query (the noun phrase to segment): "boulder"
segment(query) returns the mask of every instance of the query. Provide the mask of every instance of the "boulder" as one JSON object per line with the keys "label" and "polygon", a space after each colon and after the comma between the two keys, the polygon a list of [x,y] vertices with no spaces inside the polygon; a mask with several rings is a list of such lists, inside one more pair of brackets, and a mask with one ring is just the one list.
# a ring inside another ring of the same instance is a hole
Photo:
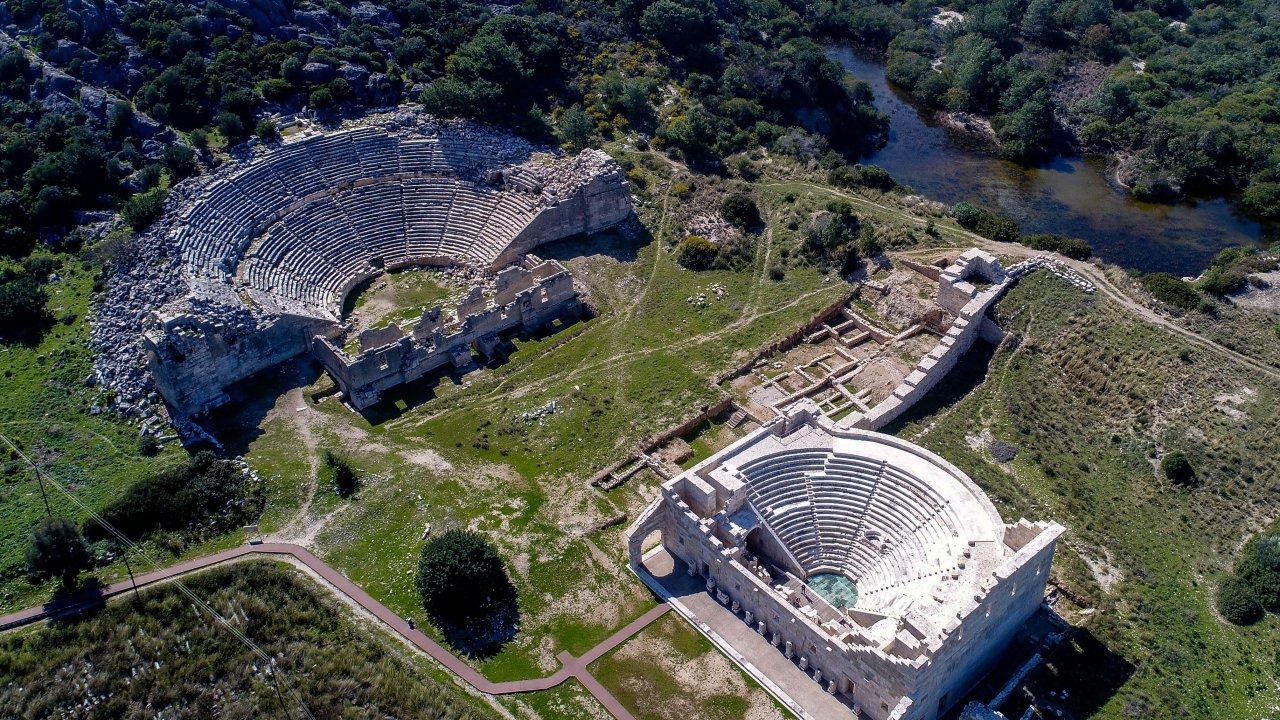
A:
{"label": "boulder", "polygon": [[131,119],[130,126],[130,133],[136,136],[146,139],[150,139],[161,133],[164,129],[163,125],[141,113],[134,113]]}
{"label": "boulder", "polygon": [[123,11],[115,0],[104,0],[103,5],[103,13],[108,23],[112,27],[118,27],[124,23],[124,15]]}
{"label": "boulder", "polygon": [[77,104],[73,99],[60,92],[52,92],[45,95],[41,102],[41,106],[48,112],[67,115],[74,114],[77,109]]}
{"label": "boulder", "polygon": [[370,75],[369,69],[359,65],[343,62],[338,70],[338,74],[358,93],[365,87]]}
{"label": "boulder", "polygon": [[352,7],[352,17],[366,23],[387,29],[399,29],[393,14],[386,7],[365,0]]}
{"label": "boulder", "polygon": [[125,68],[114,64],[109,65],[98,59],[94,59],[83,62],[80,74],[85,83],[97,86],[116,87],[122,84],[126,76]]}
{"label": "boulder", "polygon": [[303,66],[303,75],[305,80],[309,83],[322,83],[327,82],[334,77],[335,72],[333,67],[325,63],[309,62]]}
{"label": "boulder", "polygon": [[60,94],[68,96],[76,93],[76,89],[79,83],[76,79],[46,64],[42,69],[42,76],[45,94]]}
{"label": "boulder", "polygon": [[308,30],[320,34],[332,34],[337,26],[337,22],[333,15],[326,9],[317,7],[295,12],[294,22],[297,27],[303,30]]}
{"label": "boulder", "polygon": [[392,78],[384,73],[373,73],[368,78],[365,88],[365,94],[369,103],[373,107],[390,107],[399,104],[402,90],[400,81]]}
{"label": "boulder", "polygon": [[65,39],[60,39],[53,48],[46,51],[44,55],[47,60],[61,66],[66,66],[71,60],[75,58],[81,47],[78,43]]}
{"label": "boulder", "polygon": [[110,96],[100,88],[88,84],[80,86],[79,99],[80,105],[88,115],[96,121],[106,123],[109,109],[112,103]]}
{"label": "boulder", "polygon": [[262,33],[271,33],[275,28],[287,26],[291,20],[285,0],[211,0],[211,4],[216,4],[237,13],[246,18],[251,22],[255,30]]}
{"label": "boulder", "polygon": [[108,30],[108,19],[106,13],[91,2],[80,2],[79,18],[85,38],[98,38]]}

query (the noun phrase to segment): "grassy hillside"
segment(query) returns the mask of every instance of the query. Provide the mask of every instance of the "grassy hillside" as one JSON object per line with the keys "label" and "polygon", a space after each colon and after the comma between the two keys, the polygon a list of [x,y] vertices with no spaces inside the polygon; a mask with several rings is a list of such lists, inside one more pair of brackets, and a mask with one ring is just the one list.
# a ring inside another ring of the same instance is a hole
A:
{"label": "grassy hillside", "polygon": [[[953,388],[954,403],[925,410],[905,420],[898,433],[941,454],[972,475],[992,497],[1005,517],[1052,518],[1069,527],[1055,564],[1054,577],[1087,600],[1087,609],[1064,604],[1066,615],[1083,623],[1098,641],[1047,666],[1039,680],[1045,690],[1069,687],[1071,699],[1062,703],[1073,715],[1105,717],[1266,717],[1277,700],[1279,624],[1273,616],[1250,628],[1237,628],[1220,620],[1213,605],[1214,590],[1244,540],[1276,518],[1280,497],[1280,418],[1277,383],[1184,344],[1161,329],[1133,320],[1107,300],[1084,295],[1042,272],[1025,279],[997,307],[1009,337],[991,359],[985,382],[965,397],[966,387]],[[1196,470],[1197,485],[1176,486],[1159,473],[1159,458],[1177,449],[1185,453]],[[1018,457],[1008,464],[995,462],[985,448],[996,439],[1015,445]],[[1106,677],[1108,665],[1131,669],[1131,677]]]}

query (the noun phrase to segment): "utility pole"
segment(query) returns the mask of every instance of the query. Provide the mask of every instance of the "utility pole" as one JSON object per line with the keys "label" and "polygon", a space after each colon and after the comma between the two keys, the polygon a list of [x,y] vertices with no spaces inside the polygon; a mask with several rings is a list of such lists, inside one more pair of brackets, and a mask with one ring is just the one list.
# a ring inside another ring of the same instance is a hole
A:
{"label": "utility pole", "polygon": [[9,446],[11,450],[30,466],[36,475],[39,485],[46,512],[48,518],[52,518],[51,508],[44,482],[43,471],[27,456],[6,436],[0,434],[0,438]]}
{"label": "utility pole", "polygon": [[127,572],[130,578],[133,591],[135,605],[140,606],[140,598],[135,578],[130,565],[128,557],[128,546],[125,546],[122,551],[122,558],[126,567]]}
{"label": "utility pole", "polygon": [[281,707],[284,712],[287,719],[292,720],[292,716],[284,699],[280,688],[274,665],[274,660],[270,660],[271,663],[268,667],[268,672],[272,680]]}

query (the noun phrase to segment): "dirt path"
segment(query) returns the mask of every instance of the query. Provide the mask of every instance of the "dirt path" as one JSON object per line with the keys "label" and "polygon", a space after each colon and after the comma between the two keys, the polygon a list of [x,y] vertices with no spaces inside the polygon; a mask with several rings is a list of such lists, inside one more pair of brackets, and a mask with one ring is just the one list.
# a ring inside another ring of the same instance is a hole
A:
{"label": "dirt path", "polygon": [[[314,522],[308,522],[309,515],[308,511],[318,490],[318,470],[317,451],[318,443],[313,426],[314,412],[307,404],[305,394],[301,388],[295,388],[287,393],[283,402],[277,408],[276,413],[289,413],[288,422],[296,431],[303,445],[306,449],[309,471],[305,496],[294,515],[282,524],[278,530],[267,535],[272,541],[302,544],[308,544],[313,540],[319,529]],[[322,527],[327,517],[318,524]]]}
{"label": "dirt path", "polygon": [[[357,605],[416,648],[425,653],[480,692],[495,695],[531,692],[551,689],[572,678],[577,679],[617,720],[634,720],[634,716],[589,673],[587,666],[665,614],[671,607],[666,603],[658,604],[579,657],[563,651],[557,655],[563,667],[550,676],[519,681],[491,682],[467,663],[387,608],[335,569],[318,559],[304,547],[284,542],[240,546],[136,577],[136,587],[141,588],[180,580],[181,576],[219,565],[243,560],[254,555],[272,556],[299,563],[323,581],[323,586]],[[129,581],[123,581],[89,593],[16,612],[0,617],[0,631],[7,631],[47,619],[68,616],[93,607],[111,598],[130,592],[134,587]]]}

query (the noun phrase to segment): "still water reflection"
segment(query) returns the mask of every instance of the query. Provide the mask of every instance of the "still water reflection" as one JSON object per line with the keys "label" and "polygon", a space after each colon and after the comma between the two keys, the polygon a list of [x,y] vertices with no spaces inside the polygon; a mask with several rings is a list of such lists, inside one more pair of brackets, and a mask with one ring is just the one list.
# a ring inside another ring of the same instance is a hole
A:
{"label": "still water reflection", "polygon": [[1168,205],[1139,202],[1108,181],[1103,161],[1061,156],[1039,167],[1025,167],[999,159],[975,145],[973,141],[938,125],[927,110],[918,109],[905,93],[886,82],[883,65],[860,58],[848,50],[836,50],[833,54],[847,69],[874,89],[877,107],[891,117],[889,143],[863,160],[880,166],[922,195],[951,205],[964,199],[997,210],[1017,221],[1025,233],[1053,232],[1084,238],[1093,246],[1096,255],[1109,262],[1146,271],[1170,271],[1181,275],[1198,273],[1220,248],[1239,245],[1263,246],[1278,235],[1276,227],[1265,227],[1243,215],[1230,200],[1219,198]]}

